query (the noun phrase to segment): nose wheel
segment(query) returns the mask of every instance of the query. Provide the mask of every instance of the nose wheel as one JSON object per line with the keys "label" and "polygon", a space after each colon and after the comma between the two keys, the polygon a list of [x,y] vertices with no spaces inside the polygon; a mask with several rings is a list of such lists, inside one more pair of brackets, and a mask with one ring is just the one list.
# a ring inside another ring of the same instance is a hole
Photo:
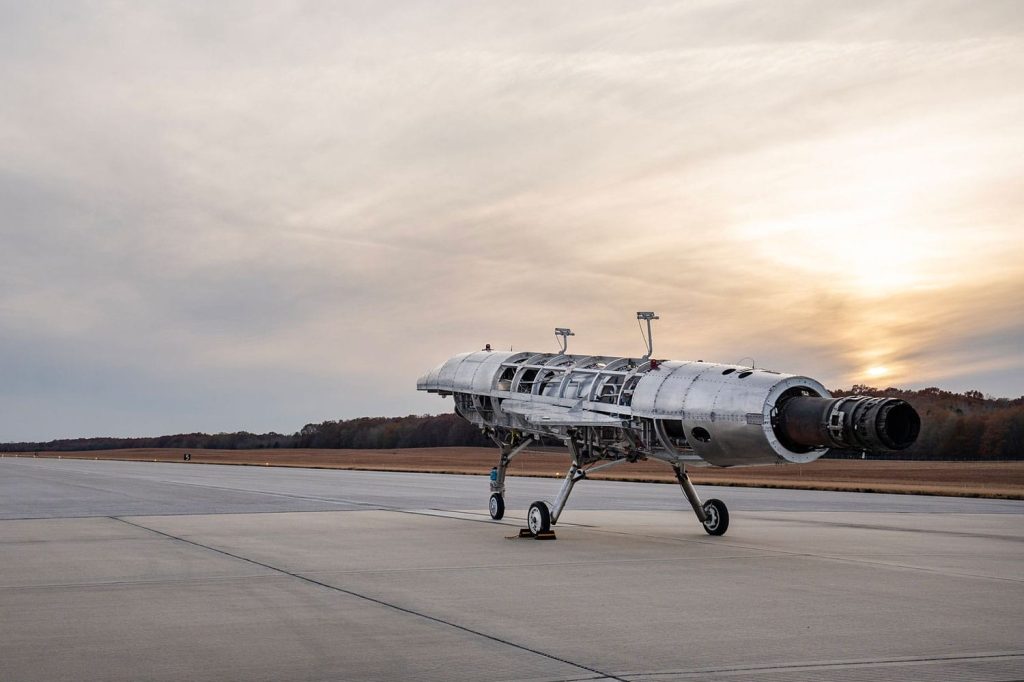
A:
{"label": "nose wheel", "polygon": [[499,520],[503,518],[505,509],[503,497],[500,493],[494,493],[490,496],[489,505],[489,512],[492,519]]}

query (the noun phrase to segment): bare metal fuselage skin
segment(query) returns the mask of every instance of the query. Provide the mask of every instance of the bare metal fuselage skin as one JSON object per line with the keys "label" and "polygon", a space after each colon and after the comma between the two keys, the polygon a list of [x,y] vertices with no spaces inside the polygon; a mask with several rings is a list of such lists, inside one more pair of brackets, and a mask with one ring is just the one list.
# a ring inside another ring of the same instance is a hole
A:
{"label": "bare metal fuselage skin", "polygon": [[787,446],[776,431],[778,401],[796,395],[829,399],[826,387],[813,379],[766,370],[696,361],[651,362],[645,359],[521,352],[481,351],[456,355],[419,379],[417,389],[454,397],[458,414],[492,434],[525,434],[567,441],[577,438],[591,460],[653,457],[672,464],[730,466],[813,461],[828,452],[828,447]]}
{"label": "bare metal fuselage skin", "polygon": [[[556,523],[576,482],[601,469],[640,459],[655,458],[671,464],[681,489],[708,535],[723,535],[729,527],[728,507],[719,499],[702,501],[685,471],[688,464],[734,466],[813,461],[828,452],[831,447],[869,451],[908,448],[917,438],[921,421],[912,407],[900,399],[852,396],[833,399],[823,385],[807,377],[721,364],[564,354],[560,353],[501,352],[488,350],[457,355],[419,379],[417,389],[455,398],[456,412],[480,428],[500,447],[500,457],[491,475],[489,511],[493,520],[503,519],[505,483],[509,462],[528,446],[550,438],[564,443],[572,460],[555,501],[537,500],[528,509],[526,534],[541,538],[554,537],[551,528]],[[652,313],[640,313],[637,319],[657,319]],[[569,329],[557,329],[555,334],[572,335]]]}

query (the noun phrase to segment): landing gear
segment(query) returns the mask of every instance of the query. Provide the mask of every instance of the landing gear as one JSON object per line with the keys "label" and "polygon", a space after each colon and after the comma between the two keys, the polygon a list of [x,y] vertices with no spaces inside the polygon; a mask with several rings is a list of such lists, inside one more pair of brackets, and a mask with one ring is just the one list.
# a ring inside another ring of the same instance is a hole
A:
{"label": "landing gear", "polygon": [[725,534],[729,525],[729,514],[725,503],[717,499],[711,499],[706,502],[702,503],[685,470],[681,465],[674,464],[673,467],[678,483],[706,532],[713,536],[720,536]]}
{"label": "landing gear", "polygon": [[705,530],[709,535],[716,536],[724,535],[729,525],[729,514],[726,505],[721,501],[717,499],[710,499],[703,504],[702,507],[706,517],[702,524]]}
{"label": "landing gear", "polygon": [[[556,539],[552,527],[557,523],[575,484],[586,477],[588,473],[604,469],[630,460],[624,457],[613,459],[596,467],[592,465],[604,457],[595,455],[589,443],[590,434],[584,434],[588,440],[584,442],[578,441],[575,431],[565,440],[572,459],[570,468],[554,501],[550,503],[538,501],[531,504],[527,517],[527,528],[520,529],[520,537],[532,537],[538,539]],[[514,433],[502,439],[494,429],[486,433],[502,449],[498,465],[491,469],[489,511],[492,519],[499,520],[504,516],[505,506],[503,497],[505,489],[504,481],[509,461],[534,441],[532,436],[518,442]]]}
{"label": "landing gear", "polygon": [[515,445],[496,438],[492,432],[490,436],[501,449],[501,453],[498,465],[492,468],[490,476],[490,486],[491,494],[488,507],[491,518],[495,520],[500,520],[504,517],[505,506],[503,497],[505,490],[505,478],[509,462],[533,441],[533,437],[528,437]]}
{"label": "landing gear", "polygon": [[542,534],[550,532],[551,522],[551,515],[548,507],[546,503],[542,501],[537,501],[532,503],[529,509],[527,518],[530,534],[536,537]]}
{"label": "landing gear", "polygon": [[489,510],[491,518],[495,520],[500,520],[504,517],[505,506],[502,493],[494,493],[490,496],[489,505]]}
{"label": "landing gear", "polygon": [[598,466],[592,466],[588,469],[583,469],[584,465],[594,461],[587,451],[583,451],[574,440],[568,440],[567,444],[572,458],[571,466],[551,507],[546,502],[540,501],[534,502],[530,507],[527,518],[528,528],[521,531],[521,536],[530,535],[538,539],[555,539],[555,534],[551,527],[557,524],[575,484],[587,477],[588,472],[596,471],[620,464],[624,459],[614,460]]}

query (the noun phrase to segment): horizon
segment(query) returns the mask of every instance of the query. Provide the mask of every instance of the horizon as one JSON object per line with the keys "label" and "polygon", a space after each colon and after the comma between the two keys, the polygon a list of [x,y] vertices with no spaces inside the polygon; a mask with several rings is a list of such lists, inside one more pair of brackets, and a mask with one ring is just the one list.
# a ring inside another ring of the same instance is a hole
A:
{"label": "horizon", "polygon": [[877,384],[1016,397],[1024,392],[1024,7],[1011,1],[817,3],[725,3],[463,5],[446,3],[346,4],[0,4],[0,279],[0,442],[40,442],[91,433],[288,432],[289,426],[370,413],[391,416],[440,411],[443,403],[414,389],[417,377],[456,353],[484,347],[554,351],[554,327],[572,327],[571,351],[626,357],[644,352],[633,312],[655,310],[655,356],[758,364],[835,385]]}
{"label": "horizon", "polygon": [[[245,433],[256,436],[263,436],[272,434],[287,437],[298,435],[305,426],[316,425],[331,421],[352,421],[362,419],[390,419],[429,418],[457,414],[453,409],[442,412],[412,413],[401,415],[359,415],[333,419],[328,418],[319,422],[307,422],[295,430],[288,429],[281,431],[273,430],[258,432],[244,430],[230,431],[187,431],[172,433],[127,435],[111,434],[70,436],[43,440],[15,441],[10,440],[0,441],[0,445],[23,444],[46,444],[51,442],[102,439],[143,439],[169,437],[195,434],[211,436]],[[937,386],[925,387],[921,389],[907,389],[894,386],[883,387],[859,385],[854,384],[849,388],[832,388],[828,390],[833,394],[845,391],[851,392],[858,387],[869,395],[875,392],[886,392],[894,390],[900,392],[918,392],[934,389],[950,393],[955,396],[973,397],[964,394],[972,392],[971,388],[964,392],[952,392]],[[1002,401],[1011,402],[1024,399],[1024,395],[1014,397],[994,396],[990,394],[983,394],[981,399],[990,402]]]}

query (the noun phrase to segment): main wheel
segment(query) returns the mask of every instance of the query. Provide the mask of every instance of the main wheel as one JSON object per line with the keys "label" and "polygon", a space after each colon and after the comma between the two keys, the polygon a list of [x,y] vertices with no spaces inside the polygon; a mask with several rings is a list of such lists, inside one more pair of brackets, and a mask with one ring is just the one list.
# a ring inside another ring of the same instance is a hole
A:
{"label": "main wheel", "polygon": [[547,504],[542,501],[536,501],[530,505],[527,518],[529,531],[535,536],[550,530],[550,513]]}
{"label": "main wheel", "polygon": [[498,493],[494,493],[490,496],[489,505],[489,510],[491,518],[495,520],[499,520],[503,518],[505,507],[502,494]]}
{"label": "main wheel", "polygon": [[703,509],[707,518],[703,523],[704,528],[709,535],[718,536],[724,535],[728,528],[729,524],[729,514],[725,503],[717,499],[710,499],[703,504]]}

